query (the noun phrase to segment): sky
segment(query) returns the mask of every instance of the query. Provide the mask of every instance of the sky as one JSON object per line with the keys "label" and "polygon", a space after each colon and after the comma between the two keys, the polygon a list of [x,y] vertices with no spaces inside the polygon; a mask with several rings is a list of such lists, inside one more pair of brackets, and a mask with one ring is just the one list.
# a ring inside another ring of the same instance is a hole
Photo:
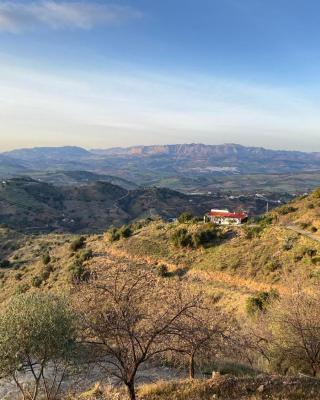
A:
{"label": "sky", "polygon": [[0,0],[0,151],[23,147],[76,145],[88,148],[178,143],[205,143],[210,144],[233,143],[279,149],[296,149],[306,151],[320,151],[320,26],[319,22],[320,4],[318,0],[40,0]]}

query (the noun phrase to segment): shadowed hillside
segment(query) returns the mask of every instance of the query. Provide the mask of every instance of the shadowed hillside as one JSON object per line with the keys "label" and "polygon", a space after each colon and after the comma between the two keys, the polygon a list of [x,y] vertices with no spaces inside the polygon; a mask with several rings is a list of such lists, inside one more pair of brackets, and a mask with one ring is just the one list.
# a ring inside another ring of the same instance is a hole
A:
{"label": "shadowed hillside", "polygon": [[[95,181],[96,174],[82,172],[61,173],[47,174],[41,175],[41,181],[29,178],[14,178],[2,181],[0,185],[0,223],[5,224],[14,229],[22,230],[26,232],[101,232],[105,230],[111,225],[119,226],[142,218],[174,218],[184,211],[189,211],[202,218],[205,212],[214,207],[227,207],[238,210],[245,208],[253,215],[263,212],[266,207],[266,200],[250,196],[233,197],[218,195],[187,195],[167,188],[145,187],[136,188],[135,185],[120,178],[106,176],[104,181]],[[60,186],[45,182],[46,178],[50,182],[51,178],[60,182]],[[274,201],[270,206],[274,206],[278,203]]]}

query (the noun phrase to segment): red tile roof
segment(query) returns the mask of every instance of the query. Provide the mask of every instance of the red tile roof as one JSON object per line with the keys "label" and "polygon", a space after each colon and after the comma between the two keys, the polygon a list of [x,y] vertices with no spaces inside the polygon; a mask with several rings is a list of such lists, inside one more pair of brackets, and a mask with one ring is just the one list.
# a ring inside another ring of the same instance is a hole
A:
{"label": "red tile roof", "polygon": [[208,213],[208,216],[224,218],[231,218],[240,219],[242,220],[247,218],[249,216],[244,212],[234,213],[230,212],[216,211],[212,211]]}

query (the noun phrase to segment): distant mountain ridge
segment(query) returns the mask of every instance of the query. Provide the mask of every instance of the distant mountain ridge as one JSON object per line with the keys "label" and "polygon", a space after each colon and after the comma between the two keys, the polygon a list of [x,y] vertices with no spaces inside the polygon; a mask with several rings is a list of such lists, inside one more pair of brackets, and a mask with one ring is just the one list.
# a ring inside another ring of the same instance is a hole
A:
{"label": "distant mountain ridge", "polygon": [[[22,175],[35,177],[40,173],[54,173],[64,171],[83,171],[106,176],[115,176],[130,182],[134,185],[168,187],[172,189],[187,192],[193,192],[216,191],[216,185],[223,190],[228,190],[228,181],[236,176],[267,175],[257,186],[261,187],[266,182],[272,192],[273,182],[277,183],[279,175],[292,174],[315,173],[312,177],[310,174],[305,182],[305,174],[302,178],[304,190],[309,191],[320,185],[320,152],[307,153],[299,151],[279,150],[272,150],[259,147],[248,147],[237,144],[210,145],[202,144],[169,144],[171,145],[137,146],[123,148],[97,149],[87,150],[77,146],[54,147],[42,147],[27,149],[18,149],[0,154],[0,178],[13,177]],[[283,186],[283,192],[299,193],[299,178],[297,178],[294,185]],[[78,183],[83,183],[82,177]]]}
{"label": "distant mountain ridge", "polygon": [[73,159],[77,157],[83,157],[90,156],[90,152],[80,147],[74,146],[65,146],[61,147],[42,147],[26,148],[18,149],[2,153],[2,155],[15,159],[27,161],[37,159],[63,159],[66,157]]}
{"label": "distant mountain ridge", "polygon": [[291,150],[272,150],[261,147],[248,147],[237,144],[229,143],[218,145],[210,145],[198,143],[192,143],[190,144],[181,144],[159,145],[142,146],[120,147],[104,149],[92,149],[91,152],[95,154],[104,155],[127,155],[138,156],[167,155],[196,156],[212,156],[214,155],[219,157],[232,156],[269,156],[271,155],[281,157],[296,157],[303,158],[307,155],[320,160],[320,152],[313,152],[309,153]]}

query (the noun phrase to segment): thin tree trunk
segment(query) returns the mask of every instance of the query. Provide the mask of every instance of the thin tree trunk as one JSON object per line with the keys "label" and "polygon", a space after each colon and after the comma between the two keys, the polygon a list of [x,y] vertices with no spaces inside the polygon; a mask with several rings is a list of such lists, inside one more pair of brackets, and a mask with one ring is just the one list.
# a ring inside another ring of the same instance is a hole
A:
{"label": "thin tree trunk", "polygon": [[36,380],[35,385],[34,394],[33,392],[32,400],[36,400],[38,396],[39,386],[40,382],[40,378]]}
{"label": "thin tree trunk", "polygon": [[136,396],[134,382],[131,382],[127,384],[127,388],[130,400],[136,400]]}
{"label": "thin tree trunk", "polygon": [[194,366],[195,362],[194,361],[195,355],[193,352],[191,355],[190,353],[189,360],[189,377],[190,379],[194,379],[195,375],[195,364]]}
{"label": "thin tree trunk", "polygon": [[21,393],[23,398],[23,400],[26,400],[26,395],[21,384],[19,382],[15,375],[15,373],[13,373],[13,379]]}

